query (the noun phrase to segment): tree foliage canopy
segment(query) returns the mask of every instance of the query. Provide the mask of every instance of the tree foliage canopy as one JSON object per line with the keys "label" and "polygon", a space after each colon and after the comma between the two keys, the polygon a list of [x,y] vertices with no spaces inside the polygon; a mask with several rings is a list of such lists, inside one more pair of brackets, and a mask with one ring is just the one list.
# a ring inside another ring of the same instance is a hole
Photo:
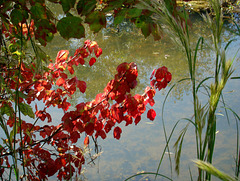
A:
{"label": "tree foliage canopy", "polygon": [[[91,136],[94,142],[98,137],[105,139],[108,133],[113,129],[113,138],[120,139],[122,130],[118,125],[125,120],[126,126],[133,123],[138,124],[141,119],[141,115],[146,111],[146,105],[154,106],[155,89],[162,90],[171,80],[171,74],[165,66],[154,70],[150,79],[150,86],[147,87],[142,95],[132,95],[130,91],[136,87],[138,74],[137,65],[133,62],[124,62],[117,67],[115,76],[106,86],[103,92],[97,95],[93,101],[80,103],[69,112],[70,104],[68,100],[78,90],[83,94],[87,87],[86,83],[73,75],[75,66],[83,66],[87,60],[89,65],[93,67],[98,57],[102,54],[102,50],[95,41],[86,40],[83,46],[78,48],[71,57],[68,50],[59,51],[54,62],[42,67],[41,71],[36,70],[43,60],[47,63],[48,58],[38,45],[37,42],[44,46],[53,39],[55,34],[59,33],[65,39],[85,37],[84,23],[88,24],[91,30],[96,33],[107,26],[106,16],[111,13],[114,18],[114,24],[118,26],[126,17],[139,27],[145,37],[152,34],[156,40],[161,37],[160,30],[151,17],[151,12],[143,9],[138,9],[134,6],[139,2],[134,0],[122,0],[118,1],[106,0],[51,0],[47,1],[43,0],[3,0],[0,5],[1,29],[0,90],[0,126],[4,134],[3,141],[0,145],[0,177],[4,178],[4,174],[9,173],[9,180],[13,170],[16,180],[23,178],[27,180],[43,180],[56,174],[59,180],[68,180],[75,174],[80,174],[82,166],[85,162],[83,147],[76,144],[81,137],[85,137],[84,143],[87,147]],[[63,110],[64,114],[57,125],[51,125],[52,118],[48,111],[48,107],[56,107]],[[64,14],[63,18],[57,19],[48,7],[47,3],[61,4]],[[155,119],[156,113],[153,109],[149,109],[146,116],[151,120]],[[175,10],[174,1],[167,6],[173,14]],[[26,52],[30,44],[35,55]],[[23,119],[23,115],[32,119],[34,121],[27,121]],[[38,106],[39,100],[44,105],[43,109]],[[73,9],[77,10],[78,15],[71,13]],[[39,121],[45,122],[43,126]],[[12,163],[8,159],[12,157]]]}

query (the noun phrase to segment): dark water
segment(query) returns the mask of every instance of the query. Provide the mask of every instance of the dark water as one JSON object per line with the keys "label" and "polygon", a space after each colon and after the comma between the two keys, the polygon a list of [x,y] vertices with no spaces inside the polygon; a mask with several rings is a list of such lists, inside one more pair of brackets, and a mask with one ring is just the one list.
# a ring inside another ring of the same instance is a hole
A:
{"label": "dark water", "polygon": [[[119,27],[120,31],[116,32],[116,28],[110,27],[97,34],[93,34],[88,30],[85,39],[79,40],[73,39],[66,41],[59,37],[55,37],[52,43],[47,46],[46,51],[54,61],[57,52],[64,49],[69,50],[73,54],[76,48],[83,45],[83,42],[88,39],[97,41],[103,52],[95,64],[91,67],[87,64],[75,68],[78,78],[87,82],[87,90],[86,94],[77,93],[70,102],[73,105],[82,101],[88,101],[93,99],[97,93],[101,92],[106,85],[113,77],[116,72],[116,67],[123,62],[137,62],[139,73],[139,84],[134,93],[143,93],[144,89],[149,83],[149,77],[153,69],[162,66],[166,66],[172,74],[173,79],[171,84],[167,89],[157,93],[154,108],[157,112],[157,116],[154,122],[149,121],[144,114],[141,121],[137,126],[131,125],[127,127],[123,124],[119,124],[123,132],[120,140],[115,140],[110,132],[106,140],[98,139],[99,149],[102,153],[94,163],[86,165],[83,176],[87,180],[123,180],[132,175],[143,171],[156,172],[159,161],[165,146],[165,141],[162,123],[162,104],[169,87],[181,79],[188,77],[188,67],[184,53],[180,47],[170,41],[170,37],[164,36],[161,41],[154,41],[152,37],[145,39],[139,30],[127,22],[125,22]],[[230,125],[228,124],[224,110],[219,108],[217,118],[218,132],[216,138],[216,144],[213,164],[219,169],[233,176],[234,160],[234,156],[236,152],[236,129],[234,117],[230,114]],[[192,114],[192,99],[189,82],[183,82],[174,88],[167,101],[164,112],[164,118],[168,136],[169,135],[175,123],[182,118],[191,118]],[[196,179],[196,167],[192,162],[196,157],[194,129],[191,125],[185,137],[181,160],[180,174],[178,178],[173,170],[173,180],[190,180],[189,168]],[[209,47],[205,46],[199,56],[197,67],[198,71],[197,73],[200,80],[209,75],[213,75],[213,69],[214,54]],[[236,113],[240,114],[239,101],[240,81],[231,79],[228,83],[226,88],[223,92],[226,102]],[[238,51],[240,43],[240,39],[229,31],[230,24],[226,24],[224,31],[224,45],[230,38],[237,38],[231,45],[227,53],[228,58],[232,59],[236,53],[236,58],[234,62],[235,71],[233,76],[239,76],[239,55]],[[191,36],[194,44],[201,35],[205,38],[205,42],[211,44],[209,30],[197,15],[192,19]],[[187,121],[181,121],[172,138],[170,145],[172,162],[174,163],[174,152],[173,145],[181,129],[186,125]],[[169,164],[168,155],[166,154],[160,169],[160,173],[171,177],[171,170]],[[154,180],[154,176],[147,175],[135,177],[135,180]],[[58,115],[59,113],[53,110],[52,115],[54,121],[59,122]],[[206,96],[202,93],[201,98],[206,102]],[[164,180],[160,176],[156,180]],[[94,155],[94,149],[90,152]]]}

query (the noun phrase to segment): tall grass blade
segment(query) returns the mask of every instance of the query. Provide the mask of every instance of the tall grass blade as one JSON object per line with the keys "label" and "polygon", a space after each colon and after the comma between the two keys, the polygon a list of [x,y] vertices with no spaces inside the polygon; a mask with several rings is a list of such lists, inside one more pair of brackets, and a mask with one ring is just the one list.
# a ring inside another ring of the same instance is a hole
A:
{"label": "tall grass blade", "polygon": [[224,108],[225,113],[228,123],[228,125],[230,125],[230,121],[227,109],[226,110],[226,105],[223,94],[221,92],[221,97]]}
{"label": "tall grass blade", "polygon": [[192,162],[196,163],[199,168],[206,171],[212,175],[213,175],[220,179],[224,181],[237,181],[237,179],[232,177],[228,175],[223,172],[222,172],[216,168],[211,164],[200,160],[196,160]]}
{"label": "tall grass blade", "polygon": [[164,148],[163,152],[160,159],[156,173],[155,179],[156,181],[156,178],[159,172],[162,161],[165,154],[167,148],[170,148],[168,146],[171,139],[173,133],[176,127],[180,121],[179,119],[175,124],[174,127],[173,127],[168,139],[167,138],[166,144]]}
{"label": "tall grass blade", "polygon": [[237,25],[236,21],[233,20],[233,22],[237,28],[238,32],[237,34],[240,35],[240,28],[238,24]]}
{"label": "tall grass blade", "polygon": [[[172,86],[171,87],[167,93],[163,102],[162,113],[162,121],[164,133],[165,139],[167,146],[168,152],[170,152],[170,150],[168,146],[168,142],[167,139],[168,141],[166,130],[164,119],[164,110],[166,102],[168,98],[168,97],[175,86],[180,83],[187,80],[190,80],[190,78],[184,78],[186,79],[182,79],[180,80]],[[170,164],[171,172],[172,174],[172,169],[171,158],[169,154],[169,158]],[[161,161],[160,159],[160,163],[158,167],[157,172],[157,174],[160,168],[161,162]],[[165,152],[164,150],[163,155]]]}
{"label": "tall grass blade", "polygon": [[[202,88],[202,84],[203,86],[205,82],[210,79],[215,78],[213,77],[208,77],[204,79],[197,85],[196,89],[196,93],[198,93],[198,91],[200,88],[201,86]],[[204,86],[205,90],[208,90],[205,88],[207,86]],[[209,96],[211,95],[209,94],[208,94]],[[207,92],[208,92],[209,91],[207,91]]]}
{"label": "tall grass blade", "polygon": [[189,168],[189,172],[191,181],[193,181],[193,179],[190,167]]}
{"label": "tall grass blade", "polygon": [[230,108],[225,108],[231,111],[235,117],[236,118],[236,122],[237,136],[236,152],[236,159],[235,163],[236,161],[235,166],[236,164],[235,168],[236,166],[235,171],[235,175],[238,179],[240,171],[240,154],[239,139],[239,129],[238,125],[240,121],[240,118],[237,113]]}
{"label": "tall grass blade", "polygon": [[175,162],[176,164],[175,169],[178,175],[179,175],[180,165],[180,160],[182,148],[182,146],[185,134],[186,134],[187,129],[189,125],[189,122],[181,131],[177,140],[174,145],[175,151]]}

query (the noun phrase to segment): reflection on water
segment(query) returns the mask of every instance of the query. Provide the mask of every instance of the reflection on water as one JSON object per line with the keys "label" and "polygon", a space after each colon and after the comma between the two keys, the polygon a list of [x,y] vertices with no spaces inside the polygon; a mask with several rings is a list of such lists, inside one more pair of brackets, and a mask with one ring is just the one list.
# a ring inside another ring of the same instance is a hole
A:
{"label": "reflection on water", "polygon": [[[78,78],[87,82],[87,91],[85,95],[77,93],[70,102],[74,105],[81,100],[91,100],[95,98],[95,95],[103,90],[109,80],[111,80],[116,72],[116,67],[123,62],[137,62],[139,73],[139,83],[135,93],[142,93],[144,89],[149,83],[149,76],[154,68],[162,66],[166,66],[173,75],[172,85],[181,79],[188,77],[188,66],[182,49],[171,42],[168,37],[164,36],[161,41],[155,42],[152,37],[145,39],[135,27],[126,22],[120,26],[117,33],[113,27],[106,29],[95,35],[88,30],[86,34],[86,39],[95,40],[103,50],[103,53],[92,67],[87,66],[80,66],[75,68],[76,74]],[[156,120],[150,123],[144,117],[138,126],[128,126],[120,125],[123,129],[122,137],[119,141],[112,138],[111,132],[106,140],[98,140],[102,148],[103,153],[92,167],[88,165],[84,174],[88,180],[122,180],[138,172],[145,171],[155,172],[158,166],[158,163],[165,145],[165,141],[161,121],[161,109],[163,100],[167,90],[157,93],[154,109],[159,113]],[[232,168],[234,165],[233,155],[235,154],[236,136],[234,121],[233,120],[229,126],[225,117],[219,116],[219,132],[217,135],[214,164],[220,169],[231,174],[233,173]],[[183,82],[177,86],[172,92],[171,97],[167,102],[164,114],[168,135],[171,129],[178,119],[192,116],[192,100],[189,94],[190,86],[189,82]],[[187,133],[183,149],[180,173],[179,178],[173,173],[173,180],[189,180],[189,168],[194,176],[196,176],[196,168],[191,162],[192,159],[196,158],[195,153],[194,131],[193,126]],[[74,39],[66,41],[59,37],[55,37],[52,43],[47,46],[46,51],[53,59],[59,50],[68,49],[73,54],[76,48],[83,45],[84,40],[78,40]],[[198,69],[198,78],[200,79],[213,73],[213,65],[212,61],[214,56],[209,46],[204,46],[203,51],[199,53],[199,57],[197,65]],[[240,112],[238,104],[239,95],[239,80],[230,80],[224,93],[226,103],[228,104],[238,113]],[[210,33],[208,28],[204,24],[199,17],[195,17],[196,21],[192,21],[191,35],[195,43],[201,35],[205,38],[205,42],[210,43]],[[160,173],[171,176],[171,172],[168,159],[167,154],[161,166]],[[235,52],[237,52],[240,42],[238,39],[231,46],[229,55],[233,57]],[[175,141],[180,131],[186,123],[181,122],[173,138]],[[154,176],[139,176],[134,180],[152,180]],[[226,42],[233,35],[226,29],[224,33]],[[174,140],[170,146],[172,153]],[[235,91],[232,93],[225,93],[232,90]],[[175,155],[170,155],[173,161]],[[234,74],[238,75],[237,70]],[[164,180],[159,177],[158,180]],[[240,67],[236,64],[237,69]]]}

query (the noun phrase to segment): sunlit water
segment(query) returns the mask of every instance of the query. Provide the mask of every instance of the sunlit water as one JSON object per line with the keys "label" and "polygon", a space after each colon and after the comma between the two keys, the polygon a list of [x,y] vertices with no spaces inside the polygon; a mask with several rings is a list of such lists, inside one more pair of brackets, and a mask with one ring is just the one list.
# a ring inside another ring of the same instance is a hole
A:
{"label": "sunlit water", "polygon": [[[126,126],[120,123],[123,132],[120,140],[113,139],[112,131],[108,133],[108,136],[106,140],[98,139],[99,149],[102,153],[94,163],[85,165],[83,178],[87,180],[123,180],[134,174],[145,171],[148,172],[156,172],[158,165],[166,143],[163,130],[162,117],[162,107],[163,101],[171,85],[182,79],[188,77],[188,67],[184,53],[180,47],[170,41],[169,37],[164,36],[161,41],[154,41],[152,37],[144,38],[141,32],[128,23],[124,23],[119,27],[120,31],[118,32],[113,28],[106,29],[95,35],[88,31],[85,39],[79,40],[72,39],[67,42],[60,37],[55,37],[52,43],[47,46],[46,51],[54,60],[56,55],[59,50],[67,49],[73,54],[76,49],[81,46],[86,39],[95,40],[103,50],[103,54],[98,58],[96,63],[91,68],[86,62],[86,66],[80,66],[76,68],[78,78],[87,82],[87,90],[86,94],[77,93],[70,102],[73,105],[82,101],[88,101],[93,99],[97,93],[101,92],[106,85],[113,77],[116,72],[116,67],[123,62],[137,62],[139,73],[139,84],[134,93],[144,93],[144,89],[149,83],[149,77],[153,69],[162,66],[166,66],[172,74],[173,78],[172,83],[167,89],[157,93],[155,98],[156,102],[154,108],[157,112],[157,116],[154,122],[149,121],[144,114],[141,121],[137,126],[133,125]],[[213,164],[219,169],[234,176],[234,158],[236,151],[236,129],[235,120],[231,113],[229,113],[230,121],[230,125],[228,124],[225,113],[223,109],[219,109],[218,122],[215,151]],[[172,173],[169,161],[168,154],[165,154],[163,162],[160,168],[160,173],[173,178],[173,180],[190,180],[190,175],[189,171],[190,169],[195,181],[196,179],[196,166],[191,162],[196,158],[195,139],[193,126],[190,126],[186,134],[181,159],[180,175],[178,177],[174,171],[174,151],[173,146],[181,129],[186,125],[187,121],[181,121],[174,133],[170,146],[170,156],[173,164]],[[174,125],[180,118],[192,118],[192,99],[189,82],[183,82],[174,89],[167,100],[164,112],[164,119],[168,136]],[[204,46],[204,51],[199,54],[198,65],[198,77],[200,80],[213,73],[213,67],[214,53],[208,47]],[[239,101],[239,90],[240,80],[230,80],[224,92],[225,101],[236,113],[240,114]],[[195,20],[192,21],[191,34],[193,42],[196,43],[199,37],[203,36],[206,42],[210,43],[210,33],[208,28],[204,24],[199,17],[195,17]],[[227,54],[230,59],[234,57],[238,50],[240,43],[239,37],[234,35],[225,28],[224,33],[225,42],[232,38],[236,38],[236,41],[231,44]],[[235,69],[233,76],[239,76],[239,54],[237,54],[234,65]],[[154,176],[148,175],[143,175],[134,178],[133,180],[154,180]],[[60,122],[59,116],[60,113],[53,109],[51,113],[54,122]],[[206,101],[206,96],[202,93],[202,99]],[[156,180],[166,180],[158,176]],[[90,148],[95,149],[92,143]]]}

